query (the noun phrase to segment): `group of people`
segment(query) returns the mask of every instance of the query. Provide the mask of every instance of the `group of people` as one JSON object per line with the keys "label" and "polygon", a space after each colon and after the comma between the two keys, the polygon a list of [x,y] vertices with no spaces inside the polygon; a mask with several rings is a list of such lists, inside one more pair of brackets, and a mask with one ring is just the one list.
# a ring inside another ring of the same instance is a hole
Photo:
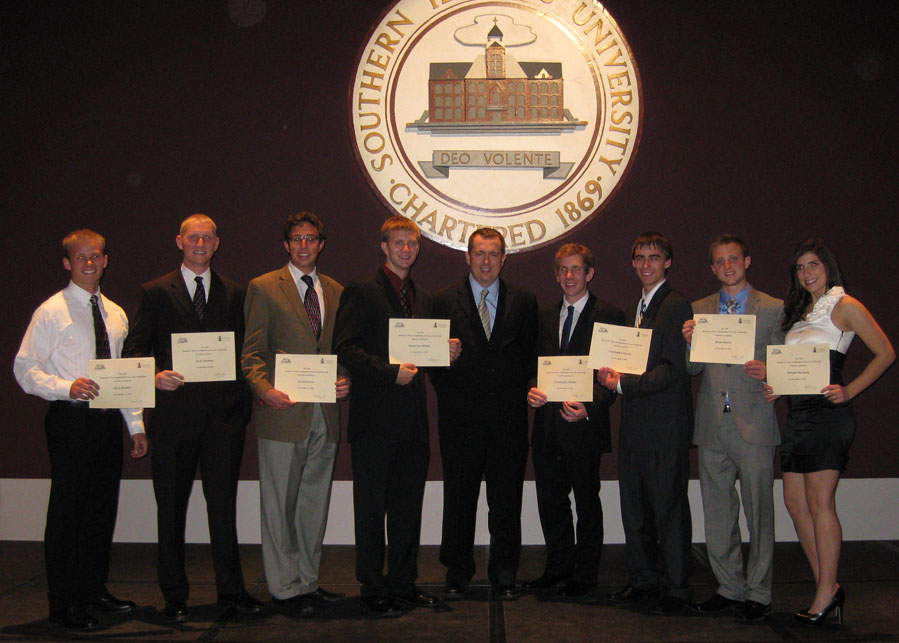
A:
{"label": "group of people", "polygon": [[[399,616],[410,608],[466,598],[476,569],[473,547],[480,485],[485,481],[490,539],[487,577],[496,600],[516,600],[523,589],[574,601],[595,595],[603,537],[599,459],[611,449],[609,407],[621,396],[618,468],[628,565],[627,586],[607,596],[613,604],[642,604],[652,611],[671,614],[689,606],[698,613],[734,612],[751,621],[770,613],[774,534],[773,476],[775,451],[781,440],[773,405],[779,393],[766,384],[766,346],[790,343],[830,343],[832,381],[819,395],[791,396],[781,451],[785,501],[818,586],[811,604],[795,616],[812,625],[841,612],[846,597],[836,577],[841,535],[833,498],[855,429],[849,401],[875,381],[895,359],[891,344],[867,310],[843,291],[842,277],[831,250],[818,238],[800,245],[793,258],[786,304],[751,287],[746,276],[751,260],[744,241],[722,234],[710,245],[709,260],[720,290],[691,304],[666,281],[673,256],[670,241],[656,232],[641,233],[632,246],[632,264],[643,289],[626,312],[593,295],[594,256],[583,244],[566,243],[555,253],[554,272],[562,297],[540,311],[535,296],[500,277],[507,255],[502,233],[481,227],[468,238],[468,275],[432,295],[417,287],[410,274],[421,249],[421,232],[412,220],[394,215],[380,229],[384,264],[345,288],[317,270],[326,239],[323,222],[311,211],[289,215],[282,229],[286,266],[253,279],[246,290],[210,268],[220,240],[213,219],[198,213],[184,220],[175,241],[182,254],[181,268],[142,286],[140,307],[130,328],[124,311],[99,292],[107,258],[102,235],[78,229],[63,240],[63,262],[72,282],[36,310],[15,360],[15,376],[25,391],[51,401],[45,423],[52,475],[45,541],[50,620],[70,629],[94,629],[99,623],[87,608],[128,612],[135,603],[112,596],[106,586],[122,463],[122,426],[132,434],[134,459],[150,452],[158,529],[158,579],[167,618],[179,623],[190,618],[184,550],[186,511],[197,467],[201,469],[219,604],[246,614],[265,609],[244,587],[236,534],[236,493],[246,425],[253,414],[258,442],[262,551],[267,586],[276,610],[298,618],[346,598],[319,586],[318,575],[340,428],[340,403],[297,403],[275,385],[276,359],[280,354],[337,354],[336,400],[349,399],[348,438],[351,451],[357,575],[363,607],[373,616]],[[553,402],[537,385],[537,356],[588,354],[595,322],[653,330],[645,372],[635,376],[606,367],[596,370],[592,402]],[[425,375],[436,389],[444,500],[440,562],[448,569],[440,598],[416,586],[423,497],[430,455]],[[90,409],[99,386],[87,376],[88,360],[118,357],[154,357],[157,406],[146,414],[148,442],[142,409]],[[755,358],[744,365],[694,363],[690,358],[695,313],[756,315]],[[235,337],[236,380],[226,382],[190,382],[173,369],[171,334],[231,330]],[[390,363],[389,320],[403,317],[450,319],[448,368]],[[720,586],[713,598],[691,603],[691,522],[688,498],[689,448],[697,444],[709,561]],[[539,515],[546,545],[546,567],[541,577],[519,582],[522,489],[528,452],[528,406],[535,408],[531,441]],[[874,355],[862,372],[845,386],[839,370],[856,333]],[[737,481],[750,534],[750,555],[743,572]],[[691,375],[701,376],[694,420]],[[577,520],[568,499],[573,491]]]}

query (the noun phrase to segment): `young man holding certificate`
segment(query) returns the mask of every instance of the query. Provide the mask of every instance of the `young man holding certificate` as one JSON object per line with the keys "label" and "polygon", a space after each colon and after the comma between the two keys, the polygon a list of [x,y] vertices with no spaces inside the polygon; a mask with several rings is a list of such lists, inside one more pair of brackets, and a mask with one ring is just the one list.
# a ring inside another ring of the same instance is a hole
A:
{"label": "young man holding certificate", "polygon": [[[584,598],[596,587],[603,536],[603,516],[600,498],[600,461],[602,453],[611,451],[609,409],[617,394],[599,385],[588,368],[586,375],[592,384],[591,401],[549,401],[538,380],[527,394],[528,405],[536,409],[531,443],[539,514],[546,545],[546,564],[544,573],[538,578],[524,583],[525,589],[536,590],[558,589],[557,596],[570,599]],[[581,244],[565,244],[555,254],[555,277],[563,292],[563,298],[539,312],[538,361],[548,356],[583,356],[585,361],[590,349],[594,323],[624,325],[624,312],[588,291],[588,285],[595,275],[593,253]],[[569,497],[573,490],[577,509],[576,539]]]}
{"label": "young man holding certificate", "polygon": [[[721,286],[718,292],[692,303],[693,312],[699,315],[751,315],[755,317],[754,358],[744,363],[703,363],[692,360],[689,347],[696,335],[696,320],[684,322],[682,333],[688,345],[687,368],[692,375],[701,374],[693,439],[698,448],[699,475],[703,502],[708,559],[719,584],[716,594],[706,601],[694,604],[692,609],[701,613],[736,612],[746,620],[760,619],[770,612],[774,539],[773,479],[775,450],[781,440],[773,404],[766,403],[763,394],[767,345],[783,343],[783,302],[751,287],[746,277],[751,261],[746,244],[737,236],[721,235],[712,242],[709,251],[710,266]],[[750,538],[749,556],[744,573],[739,520],[740,504],[734,487],[737,479]]]}
{"label": "young man holding certificate", "polygon": [[133,441],[132,458],[144,457],[149,449],[140,409],[96,409],[88,405],[99,393],[99,385],[87,376],[89,360],[118,357],[129,325],[124,310],[100,293],[100,281],[108,262],[103,236],[87,228],[70,233],[62,242],[64,251],[63,266],[72,275],[69,285],[40,305],[33,316],[14,361],[14,375],[24,391],[50,401],[44,425],[51,466],[51,486],[45,534],[45,554],[50,620],[70,630],[94,630],[100,623],[84,609],[89,606],[116,612],[130,612],[135,604],[112,596],[106,588],[109,568],[109,555],[116,518],[122,463],[122,430],[126,424]]}
{"label": "young man holding certificate", "polygon": [[[251,395],[238,364],[244,333],[244,288],[211,270],[211,261],[220,243],[214,221],[204,214],[193,214],[184,220],[175,241],[182,254],[181,268],[141,286],[141,304],[125,343],[124,357],[154,356],[156,364],[156,408],[149,414],[148,428],[154,442],[151,458],[154,489],[157,505],[158,551],[158,581],[166,603],[164,616],[179,623],[188,619],[189,586],[185,568],[184,544],[187,507],[198,463],[201,469],[219,603],[242,613],[261,613],[263,605],[246,592],[239,557],[236,524],[236,495],[246,427],[251,411]],[[220,381],[185,381],[185,375],[173,368],[173,357],[189,361],[189,355],[175,354],[172,334],[188,335],[214,332],[216,338],[232,343],[224,353],[235,367],[220,370],[236,373],[236,379]]]}
{"label": "young man holding certificate", "polygon": [[632,603],[659,598],[651,606],[652,612],[673,613],[682,609],[692,598],[688,580],[692,570],[691,519],[687,493],[692,426],[692,390],[684,359],[685,345],[681,330],[684,322],[693,316],[687,300],[670,286],[666,277],[672,261],[672,246],[667,238],[656,232],[644,232],[632,245],[632,265],[642,286],[641,296],[630,306],[626,320],[638,328],[652,331],[647,363],[643,374],[622,374],[607,366],[596,372],[602,384],[622,395],[619,440],[619,486],[628,560],[628,585],[608,596],[613,603]]}
{"label": "young man holding certificate", "polygon": [[[437,607],[440,601],[416,587],[423,496],[430,454],[425,382],[415,363],[390,363],[390,320],[431,317],[431,297],[411,280],[411,270],[419,254],[421,235],[413,220],[394,215],[381,226],[381,248],[386,260],[375,272],[348,285],[340,301],[334,331],[334,349],[341,365],[349,371],[353,382],[348,430],[352,461],[357,577],[361,585],[362,604],[372,616],[398,616],[409,606]],[[451,362],[462,350],[457,339],[449,341]],[[388,560],[388,574],[384,574],[385,552]],[[385,541],[385,517],[389,552]]]}
{"label": "young man holding certificate", "polygon": [[329,505],[333,470],[340,435],[340,409],[336,402],[349,394],[349,379],[343,375],[331,377],[329,381],[315,383],[331,389],[331,401],[317,404],[314,397],[300,400],[301,392],[288,395],[292,382],[282,380],[288,373],[277,364],[289,359],[294,365],[306,358],[318,356],[336,361],[331,348],[335,317],[343,288],[338,282],[317,271],[317,260],[326,243],[323,224],[313,212],[288,215],[283,231],[283,246],[289,257],[288,265],[253,279],[248,286],[245,308],[246,330],[242,356],[242,369],[259,403],[254,413],[258,443],[263,559],[268,588],[276,606],[288,616],[308,616],[316,607],[342,600],[345,595],[329,592],[318,586],[318,573]]}

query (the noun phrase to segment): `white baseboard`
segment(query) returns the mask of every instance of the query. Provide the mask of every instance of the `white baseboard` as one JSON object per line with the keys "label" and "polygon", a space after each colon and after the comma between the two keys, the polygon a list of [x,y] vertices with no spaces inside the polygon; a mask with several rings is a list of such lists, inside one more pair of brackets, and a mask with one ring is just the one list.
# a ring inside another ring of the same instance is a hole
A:
{"label": "white baseboard", "polygon": [[[879,479],[843,479],[838,489],[837,502],[845,540],[899,540],[899,526],[894,519],[899,513],[899,478]],[[0,540],[40,541],[43,535],[50,481],[46,479],[0,479]],[[151,480],[124,480],[121,487],[117,525],[114,539],[118,542],[156,542],[155,503]],[[325,544],[353,544],[352,481],[336,481],[333,487]],[[238,495],[238,535],[241,543],[252,544],[260,542],[258,481],[240,481]],[[425,493],[421,537],[422,545],[435,545],[440,543],[442,508],[442,481],[427,482]],[[621,523],[617,481],[604,481],[601,492],[604,514],[605,542],[613,544],[625,542]],[[194,543],[207,543],[209,538],[201,483],[196,481],[188,510],[186,541]],[[544,543],[537,511],[534,482],[525,481],[522,514],[522,541],[527,545]],[[775,480],[776,540],[795,541],[796,535],[783,503],[781,481]],[[689,489],[693,526],[693,542],[704,542],[703,514],[698,481],[691,479]],[[480,497],[476,533],[476,544],[486,544],[490,541],[486,525],[487,507],[484,492]],[[741,527],[746,540],[745,523],[741,517]]]}

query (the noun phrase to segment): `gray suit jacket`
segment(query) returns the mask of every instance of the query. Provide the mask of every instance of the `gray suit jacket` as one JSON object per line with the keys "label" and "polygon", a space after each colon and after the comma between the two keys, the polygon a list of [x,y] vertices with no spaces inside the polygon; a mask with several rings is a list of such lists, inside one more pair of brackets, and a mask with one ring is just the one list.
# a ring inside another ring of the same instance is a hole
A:
{"label": "gray suit jacket", "polygon": [[[766,403],[763,397],[763,383],[748,376],[740,365],[694,363],[690,361],[689,347],[686,354],[688,372],[693,375],[702,373],[695,411],[695,423],[693,441],[696,445],[714,444],[716,430],[723,418],[724,392],[728,392],[731,408],[731,415],[744,439],[749,443],[759,445],[778,445],[781,441],[773,404]],[[781,321],[783,317],[783,301],[751,288],[745,314],[756,315],[755,360],[766,361],[766,346],[783,343],[784,333],[781,329]],[[719,313],[719,292],[692,303],[693,313],[714,314]]]}
{"label": "gray suit jacket", "polygon": [[[318,273],[324,295],[325,312],[320,337],[316,339],[307,313],[289,269],[286,265],[280,269],[270,272],[253,279],[248,287],[244,310],[246,326],[242,357],[242,368],[255,396],[259,397],[274,386],[275,361],[277,354],[331,354],[334,322],[343,287],[333,279]],[[314,404],[310,403],[298,403],[286,410],[275,410],[265,405],[255,405],[255,424],[258,437],[271,440],[299,443],[305,440],[311,424]],[[338,442],[340,430],[339,403],[321,404],[330,440]]]}

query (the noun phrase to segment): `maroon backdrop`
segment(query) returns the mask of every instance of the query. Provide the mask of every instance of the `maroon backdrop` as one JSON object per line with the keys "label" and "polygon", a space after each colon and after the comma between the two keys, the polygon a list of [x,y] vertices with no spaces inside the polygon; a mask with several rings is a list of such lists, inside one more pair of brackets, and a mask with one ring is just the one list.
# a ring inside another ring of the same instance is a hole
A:
{"label": "maroon backdrop", "polygon": [[[320,268],[344,283],[374,268],[380,261],[376,232],[387,214],[358,171],[350,142],[346,103],[355,57],[387,1],[267,2],[267,14],[257,25],[240,27],[223,1],[197,3],[104,2],[88,3],[6,3],[0,8],[3,172],[2,209],[7,232],[1,241],[7,278],[0,285],[7,329],[0,340],[3,417],[0,421],[0,477],[49,477],[43,430],[44,402],[21,392],[11,375],[12,360],[34,307],[66,283],[58,242],[71,229],[88,226],[108,236],[110,263],[102,289],[131,314],[136,310],[139,283],[179,266],[174,240],[179,221],[190,212],[206,212],[218,221],[222,242],[214,267],[242,283],[285,262],[278,231],[287,212],[310,208],[324,218],[330,235]],[[869,307],[890,337],[899,342],[897,307],[887,279],[898,239],[892,222],[898,201],[899,16],[894,2],[756,2],[613,0],[605,4],[626,33],[641,71],[645,104],[644,134],[628,178],[606,209],[568,239],[588,244],[599,258],[594,290],[622,307],[637,296],[639,286],[628,261],[631,241],[642,229],[659,229],[674,241],[673,284],[693,300],[716,288],[705,261],[707,242],[722,230],[744,235],[752,250],[751,283],[775,295],[785,293],[789,255],[798,240],[814,233],[832,240],[853,293]],[[857,477],[899,477],[893,403],[899,394],[896,368],[856,401],[860,428],[847,475]],[[556,298],[551,247],[509,257],[504,277],[533,287],[542,303]],[[419,284],[431,290],[465,274],[463,255],[426,241],[414,274]],[[255,439],[249,430],[243,477],[256,477]],[[148,460],[126,463],[127,477],[149,478]],[[869,353],[856,341],[847,366],[856,373]],[[337,478],[350,478],[346,445],[339,455]],[[442,477],[435,439],[430,475]],[[604,478],[617,475],[613,456],[603,462]]]}

